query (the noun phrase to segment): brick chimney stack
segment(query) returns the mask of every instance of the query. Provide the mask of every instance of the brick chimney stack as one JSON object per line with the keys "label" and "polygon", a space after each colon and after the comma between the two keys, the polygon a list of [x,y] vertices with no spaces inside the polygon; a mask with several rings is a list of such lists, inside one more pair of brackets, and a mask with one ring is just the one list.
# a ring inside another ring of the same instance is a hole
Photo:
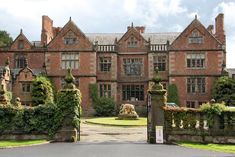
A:
{"label": "brick chimney stack", "polygon": [[128,26],[127,29],[128,31],[130,28],[134,28],[133,27],[140,33],[141,33],[141,34],[145,32],[145,27],[143,26],[136,26],[134,27],[133,24],[132,22],[131,26]]}
{"label": "brick chimney stack", "polygon": [[215,19],[215,25],[216,29],[215,36],[222,44],[225,44],[226,42],[224,27],[224,14],[220,13]]}
{"label": "brick chimney stack", "polygon": [[42,44],[48,44],[52,39],[54,37],[53,32],[53,20],[52,20],[47,16],[43,15],[42,18],[42,25],[41,40]]}
{"label": "brick chimney stack", "polygon": [[142,34],[143,33],[145,32],[145,27],[143,26],[138,26],[134,27],[136,28],[138,32]]}

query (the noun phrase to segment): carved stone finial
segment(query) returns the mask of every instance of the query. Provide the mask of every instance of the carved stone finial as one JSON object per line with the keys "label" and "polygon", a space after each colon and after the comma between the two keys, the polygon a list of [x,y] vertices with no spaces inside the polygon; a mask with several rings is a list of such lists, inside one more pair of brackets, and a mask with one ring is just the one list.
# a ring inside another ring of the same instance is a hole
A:
{"label": "carved stone finial", "polygon": [[158,71],[159,71],[157,67],[153,70],[155,71],[155,75],[152,79],[152,80],[154,83],[154,84],[151,88],[151,90],[163,90],[163,85],[160,83],[162,79],[161,78],[158,73]]}
{"label": "carved stone finial", "polygon": [[118,40],[116,36],[114,43],[117,44],[118,42]]}
{"label": "carved stone finial", "polygon": [[133,29],[133,23],[132,21],[131,26]]}
{"label": "carved stone finial", "polygon": [[195,14],[195,19],[197,19],[197,14]]}
{"label": "carved stone finial", "polygon": [[161,79],[158,72],[159,72],[159,70],[157,66],[154,70],[155,71],[155,75],[152,80],[155,84],[159,84],[161,81]]}
{"label": "carved stone finial", "polygon": [[28,61],[26,57],[25,60],[25,67],[28,67]]}
{"label": "carved stone finial", "polygon": [[3,84],[0,84],[0,104],[6,105],[9,104],[9,101],[6,95],[6,91]]}
{"label": "carved stone finial", "polygon": [[75,89],[76,88],[74,84],[75,80],[74,76],[72,75],[72,71],[70,67],[68,70],[67,68],[67,73],[64,80],[65,80],[66,84],[65,83],[64,89]]}
{"label": "carved stone finial", "polygon": [[5,62],[5,66],[9,66],[10,63],[9,56]]}
{"label": "carved stone finial", "polygon": [[225,61],[223,61],[221,73],[222,76],[228,76],[229,74],[226,68],[226,66]]}
{"label": "carved stone finial", "polygon": [[70,15],[69,21],[71,21],[72,20]]}
{"label": "carved stone finial", "polygon": [[21,27],[20,32],[20,34],[23,34],[23,29]]}

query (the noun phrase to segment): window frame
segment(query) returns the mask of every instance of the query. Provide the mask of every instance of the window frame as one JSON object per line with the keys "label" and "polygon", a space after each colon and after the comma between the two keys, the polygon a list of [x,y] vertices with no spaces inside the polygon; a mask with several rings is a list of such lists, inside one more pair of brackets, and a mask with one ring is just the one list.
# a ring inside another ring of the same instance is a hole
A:
{"label": "window frame", "polygon": [[156,67],[158,67],[158,71],[163,71],[161,72],[167,71],[167,55],[166,54],[162,55],[157,55],[153,56],[153,67],[155,71]]}
{"label": "window frame", "polygon": [[206,53],[204,52],[192,52],[194,53],[189,52],[191,53],[186,53],[186,58],[185,56],[186,64],[186,68],[189,69],[205,69],[206,67]]}
{"label": "window frame", "polygon": [[[65,70],[69,68],[73,69],[74,70],[78,70],[80,66],[79,63],[80,65],[80,54],[77,52],[65,52],[61,53],[61,61],[60,59],[61,65],[61,69]],[[72,57],[73,56],[75,57]]]}
{"label": "window frame", "polygon": [[102,72],[110,72],[111,70],[112,62],[112,58],[110,57],[99,57],[99,71]]}
{"label": "window frame", "polygon": [[235,74],[232,74],[232,79],[235,79]]}
{"label": "window frame", "polygon": [[142,76],[143,72],[143,58],[123,58],[123,67],[124,75],[127,76]]}
{"label": "window frame", "polygon": [[99,96],[102,97],[111,98],[112,96],[112,88],[111,84],[103,83],[101,84],[99,84]]}
{"label": "window frame", "polygon": [[204,37],[201,35],[200,34],[198,30],[196,29],[191,32],[191,36],[189,36],[188,41],[189,44],[203,44],[204,42]]}
{"label": "window frame", "polygon": [[27,55],[25,54],[15,54],[14,61],[15,59],[15,68],[17,69],[21,69],[25,67]]}
{"label": "window frame", "polygon": [[[206,92],[206,85],[207,85],[206,81],[206,77],[188,77],[186,80],[186,90],[187,94],[205,94]],[[200,80],[202,81],[199,81]]]}
{"label": "window frame", "polygon": [[21,82],[21,91],[24,93],[31,93],[32,91],[32,82]]}
{"label": "window frame", "polygon": [[19,40],[18,43],[18,49],[24,49],[25,44],[24,46],[24,40]]}
{"label": "window frame", "polygon": [[127,42],[127,47],[130,48],[134,48],[138,47],[138,40],[133,36],[131,36]]}
{"label": "window frame", "polygon": [[67,45],[72,45],[76,43],[77,42],[77,38],[75,37],[64,37],[64,44]]}
{"label": "window frame", "polygon": [[186,103],[186,107],[189,108],[196,108],[196,101],[191,100],[187,100]]}
{"label": "window frame", "polygon": [[[145,94],[144,96],[145,91],[144,89],[144,85],[140,84],[141,85],[133,84],[126,84],[122,85],[122,101],[145,101]],[[132,99],[133,98],[135,99]]]}

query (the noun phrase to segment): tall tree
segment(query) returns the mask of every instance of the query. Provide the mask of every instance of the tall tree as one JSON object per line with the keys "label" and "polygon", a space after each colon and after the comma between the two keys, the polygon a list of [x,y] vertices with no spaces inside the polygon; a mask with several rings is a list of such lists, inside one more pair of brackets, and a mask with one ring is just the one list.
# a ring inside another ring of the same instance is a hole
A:
{"label": "tall tree", "polygon": [[7,31],[0,30],[0,47],[2,47],[7,46],[11,44],[13,40],[12,37],[10,37],[9,33],[5,32]]}
{"label": "tall tree", "polygon": [[225,102],[226,105],[231,106],[235,106],[235,80],[232,79],[227,76],[223,76],[223,77],[218,78],[218,80],[216,80],[213,86],[212,95],[214,99],[218,102]]}

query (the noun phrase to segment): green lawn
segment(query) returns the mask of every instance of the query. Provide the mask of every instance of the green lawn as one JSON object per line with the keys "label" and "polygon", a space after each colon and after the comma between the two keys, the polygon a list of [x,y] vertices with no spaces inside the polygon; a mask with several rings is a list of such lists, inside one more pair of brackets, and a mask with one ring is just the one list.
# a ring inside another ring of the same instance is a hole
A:
{"label": "green lawn", "polygon": [[197,143],[185,142],[177,142],[178,145],[191,148],[201,149],[215,151],[230,153],[235,153],[235,145],[221,144],[201,144]]}
{"label": "green lawn", "polygon": [[48,141],[46,140],[0,140],[0,148],[14,147],[21,146],[27,146],[31,145],[38,144],[46,143]]}
{"label": "green lawn", "polygon": [[104,117],[100,118],[96,118],[86,119],[85,122],[95,124],[105,125],[118,126],[146,126],[147,124],[147,119],[145,118],[140,118],[137,120],[118,120],[114,119],[117,117]]}

